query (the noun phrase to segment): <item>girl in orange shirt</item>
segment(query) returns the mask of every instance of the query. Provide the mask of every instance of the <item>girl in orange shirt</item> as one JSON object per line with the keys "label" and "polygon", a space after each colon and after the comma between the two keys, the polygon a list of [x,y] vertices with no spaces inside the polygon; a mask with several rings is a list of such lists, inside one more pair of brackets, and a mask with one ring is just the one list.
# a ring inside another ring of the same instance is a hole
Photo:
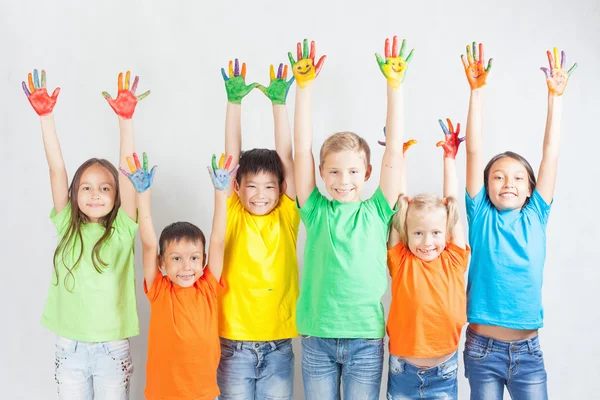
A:
{"label": "girl in orange shirt", "polygon": [[[469,251],[460,219],[456,199],[458,188],[455,158],[459,145],[464,139],[459,139],[460,123],[455,131],[448,118],[448,127],[440,120],[446,140],[437,144],[444,148],[444,198],[428,194],[421,194],[411,198],[400,195],[397,213],[394,217],[388,245],[388,265],[392,281],[392,299],[387,326],[390,343],[388,390],[388,399],[412,398],[421,399],[439,398],[444,394],[451,399],[458,399],[457,381],[458,361],[457,352],[461,330],[466,321],[466,301],[464,275],[467,267]],[[402,184],[405,193],[406,177],[403,171]]]}

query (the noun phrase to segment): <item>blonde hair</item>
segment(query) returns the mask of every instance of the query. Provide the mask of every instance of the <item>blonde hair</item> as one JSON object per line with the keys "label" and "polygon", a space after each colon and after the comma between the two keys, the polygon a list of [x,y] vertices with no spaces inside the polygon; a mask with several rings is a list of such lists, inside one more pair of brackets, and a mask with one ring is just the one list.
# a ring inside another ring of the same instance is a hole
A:
{"label": "blonde hair", "polygon": [[338,132],[333,134],[326,139],[323,144],[320,151],[320,162],[319,166],[322,167],[324,163],[326,156],[332,153],[336,153],[349,150],[355,151],[364,155],[365,165],[367,169],[370,164],[370,148],[367,142],[362,138],[353,132],[345,131],[343,132]]}
{"label": "blonde hair", "polygon": [[442,209],[446,210],[447,215],[446,232],[446,242],[451,241],[454,235],[454,228],[459,220],[458,204],[454,197],[440,198],[439,196],[430,194],[420,194],[412,198],[408,198],[402,194],[399,198],[398,203],[398,211],[394,216],[392,222],[393,227],[399,232],[401,240],[405,246],[408,246],[407,221],[409,211],[414,211]]}

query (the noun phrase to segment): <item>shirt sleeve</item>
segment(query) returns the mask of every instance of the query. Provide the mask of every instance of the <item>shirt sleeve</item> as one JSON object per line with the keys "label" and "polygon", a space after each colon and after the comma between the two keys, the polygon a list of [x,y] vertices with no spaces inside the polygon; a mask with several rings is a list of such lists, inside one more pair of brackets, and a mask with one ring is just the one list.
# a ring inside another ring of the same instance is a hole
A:
{"label": "shirt sleeve", "polygon": [[144,291],[148,298],[152,304],[158,297],[161,292],[162,292],[165,285],[171,283],[168,277],[162,275],[161,271],[158,272],[149,290],[147,287],[147,284],[144,278]]}
{"label": "shirt sleeve", "polygon": [[401,241],[393,247],[387,251],[388,257],[388,268],[391,276],[393,277],[398,270],[406,261],[409,251]]}
{"label": "shirt sleeve", "polygon": [[452,267],[457,269],[463,273],[467,270],[471,248],[467,245],[465,249],[461,248],[450,242],[447,245],[444,251],[444,255],[447,259],[449,263]]}
{"label": "shirt sleeve", "polygon": [[553,201],[548,205],[539,193],[535,188],[525,209],[530,209],[534,211],[538,215],[541,222],[544,226],[546,225],[548,220],[551,208]]}
{"label": "shirt sleeve", "polygon": [[55,208],[52,208],[50,215],[50,218],[56,229],[59,234],[63,232],[66,228],[71,220],[71,202],[69,201],[65,207],[57,214]]}
{"label": "shirt sleeve", "polygon": [[471,198],[468,192],[465,189],[465,202],[467,214],[467,218],[469,222],[473,221],[478,215],[482,209],[488,205],[489,201],[486,194],[485,187],[482,187],[480,191],[476,194],[474,198]]}
{"label": "shirt sleeve", "polygon": [[126,233],[133,239],[134,239],[137,233],[138,227],[138,223],[130,218],[125,211],[121,208],[118,209],[117,215],[114,222],[114,225],[116,229]]}
{"label": "shirt sleeve", "polygon": [[204,287],[208,288],[208,292],[215,298],[222,292],[225,287],[222,281],[218,282],[207,266],[204,270],[203,276],[199,278],[198,283],[198,288],[204,288]]}
{"label": "shirt sleeve", "polygon": [[287,196],[288,195],[283,194],[280,199],[280,210],[282,214],[286,221],[296,233],[296,237],[299,226],[300,220],[300,213],[297,207],[295,202]]}
{"label": "shirt sleeve", "polygon": [[394,208],[391,208],[380,187],[379,186],[373,195],[370,200],[374,205],[380,218],[387,224],[390,223],[393,216],[397,211],[397,204],[394,205]]}
{"label": "shirt sleeve", "polygon": [[315,220],[319,217],[322,207],[323,203],[329,201],[326,197],[321,194],[317,186],[315,186],[314,190],[307,199],[304,205],[301,208],[296,201],[296,205],[300,210],[300,216],[306,227],[309,228]]}

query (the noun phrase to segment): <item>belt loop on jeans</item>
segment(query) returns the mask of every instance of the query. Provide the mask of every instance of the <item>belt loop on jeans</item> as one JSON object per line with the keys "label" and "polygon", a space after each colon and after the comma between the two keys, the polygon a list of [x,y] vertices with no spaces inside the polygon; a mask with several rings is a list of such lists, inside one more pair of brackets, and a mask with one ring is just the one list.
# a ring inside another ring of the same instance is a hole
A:
{"label": "belt loop on jeans", "polygon": [[74,341],[73,348],[73,352],[74,354],[77,350],[77,346],[78,348],[79,341]]}
{"label": "belt loop on jeans", "polygon": [[491,353],[493,347],[494,339],[490,338],[488,338],[488,343],[486,347],[487,353]]}
{"label": "belt loop on jeans", "polygon": [[235,341],[235,346],[236,350],[241,351],[242,349],[243,342],[241,341]]}
{"label": "belt loop on jeans", "polygon": [[527,339],[527,343],[528,349],[529,354],[533,354],[534,350],[533,349],[533,341],[530,337],[530,339]]}
{"label": "belt loop on jeans", "polygon": [[272,351],[276,350],[277,348],[277,346],[275,342],[274,341],[270,341],[268,342],[270,346]]}

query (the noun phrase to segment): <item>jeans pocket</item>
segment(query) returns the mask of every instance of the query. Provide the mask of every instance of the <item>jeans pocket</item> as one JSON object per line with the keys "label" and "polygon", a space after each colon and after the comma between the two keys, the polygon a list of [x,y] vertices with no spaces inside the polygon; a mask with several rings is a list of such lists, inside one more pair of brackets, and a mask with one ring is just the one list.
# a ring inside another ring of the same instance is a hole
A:
{"label": "jeans pocket", "polygon": [[230,344],[221,342],[221,351],[220,358],[223,359],[229,359],[234,357],[236,352],[236,348]]}
{"label": "jeans pocket", "polygon": [[484,360],[489,354],[487,348],[476,344],[467,342],[465,345],[464,353],[465,359],[469,359],[473,360],[478,361]]}
{"label": "jeans pocket", "polygon": [[403,373],[404,371],[403,361],[401,361],[399,357],[395,356],[390,356],[389,359],[389,373],[392,375],[396,376]]}
{"label": "jeans pocket", "polygon": [[122,339],[114,341],[104,342],[104,346],[106,350],[107,354],[117,357],[123,357],[129,355],[130,349],[130,344],[128,339]]}
{"label": "jeans pocket", "polygon": [[534,347],[530,353],[533,358],[538,361],[543,361],[543,353],[540,347]]}
{"label": "jeans pocket", "polygon": [[440,369],[440,374],[441,378],[446,380],[450,379],[454,379],[457,377],[458,369],[458,362],[456,361],[448,361],[450,362],[443,363]]}
{"label": "jeans pocket", "polygon": [[376,351],[376,355],[379,356],[383,356],[384,352],[384,344],[383,346],[384,340],[385,339],[381,338],[379,339],[359,339],[362,341],[368,344],[369,345],[377,346]]}
{"label": "jeans pocket", "polygon": [[55,344],[55,350],[57,354],[62,353],[62,354],[69,353],[75,353],[75,349],[77,342],[60,336],[57,336],[57,338]]}
{"label": "jeans pocket", "polygon": [[288,340],[284,340],[275,342],[276,344],[276,350],[274,350],[283,354],[290,354],[293,352],[293,348],[291,339],[286,339]]}

